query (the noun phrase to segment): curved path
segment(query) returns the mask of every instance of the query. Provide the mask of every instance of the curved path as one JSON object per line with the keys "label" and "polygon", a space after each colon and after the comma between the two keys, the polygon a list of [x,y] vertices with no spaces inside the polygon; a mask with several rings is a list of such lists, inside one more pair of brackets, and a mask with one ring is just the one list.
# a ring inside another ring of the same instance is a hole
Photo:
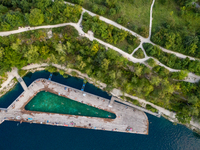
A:
{"label": "curved path", "polygon": [[150,11],[150,20],[149,31],[149,35],[148,39],[150,40],[151,36],[152,22],[153,18],[152,17],[153,8],[155,1],[156,0],[153,0]]}
{"label": "curved path", "polygon": [[[128,54],[121,50],[113,46],[98,39],[94,38],[95,37],[84,33],[81,28],[80,25],[82,20],[82,16],[84,12],[88,12],[88,13],[93,16],[97,14],[95,14],[83,8],[82,7],[83,11],[81,17],[77,24],[75,23],[66,23],[54,25],[50,25],[35,27],[28,28],[24,28],[17,30],[10,31],[4,32],[0,32],[0,36],[7,36],[11,34],[14,34],[31,30],[41,29],[48,28],[53,28],[60,27],[68,25],[74,26],[76,28],[80,35],[87,37],[91,40],[96,40],[100,42],[100,43],[117,51],[125,57],[134,62],[139,62],[145,64],[145,61],[151,57],[149,57],[147,56],[142,45],[142,43],[150,43],[154,45],[157,45],[150,41],[151,34],[152,20],[152,11],[155,0],[153,0],[153,2],[151,6],[150,19],[149,36],[148,38],[144,38],[136,33],[104,17],[100,16],[100,20],[104,21],[109,24],[111,24],[121,29],[123,29],[130,32],[133,35],[138,37],[141,41],[140,45],[134,50],[132,54]],[[159,112],[163,113],[168,116],[174,119],[175,119],[175,113],[169,111],[163,108],[146,101],[137,97],[135,97],[127,94],[124,96],[127,96],[135,99],[142,103],[149,104],[153,107],[159,110]],[[8,73],[8,79],[1,85],[4,85],[0,89],[1,90],[9,84],[9,83],[14,77],[16,73],[16,71],[15,69]],[[143,51],[145,55],[145,58],[143,59],[138,59],[133,57],[132,55],[138,48],[141,48]],[[162,50],[166,52],[175,54],[177,57],[181,58],[185,58],[187,57],[191,59],[191,60],[195,60],[195,58],[186,56],[182,54],[171,51],[160,47]],[[160,63],[159,62],[159,61],[154,58],[153,58],[159,65],[163,66],[169,70],[173,72],[174,71],[180,71],[178,70],[172,69]],[[195,75],[191,73],[189,73],[188,76],[192,78],[196,78],[200,79],[200,77]],[[197,127],[197,126],[200,128],[199,124],[192,121],[189,123]],[[185,81],[188,80],[188,82],[197,82],[197,80],[186,79]]]}
{"label": "curved path", "polygon": [[[155,0],[153,0],[150,11],[150,20],[149,33],[149,37],[147,38],[145,38],[130,30],[120,25],[115,22],[108,19],[104,17],[100,16],[99,19],[109,24],[113,25],[118,28],[125,30],[129,32],[133,35],[139,38],[141,41],[140,45],[130,54],[129,54],[114,46],[110,44],[98,39],[93,36],[93,34],[85,34],[80,26],[82,20],[83,14],[86,12],[90,14],[88,15],[95,16],[97,15],[83,8],[81,9],[83,10],[81,14],[81,16],[78,22],[79,23],[65,23],[54,25],[50,25],[33,27],[29,27],[23,28],[16,30],[10,31],[0,32],[0,36],[7,36],[11,34],[14,34],[23,32],[31,30],[34,30],[48,28],[53,28],[60,27],[68,25],[75,27],[79,34],[80,35],[89,38],[91,41],[96,40],[101,44],[114,50],[118,52],[124,56],[122,57],[124,57],[131,61],[135,63],[143,63],[148,67],[150,66],[146,65],[145,61],[153,57],[148,57],[142,45],[144,43],[150,43],[154,45],[157,45],[150,41],[151,32],[152,24],[152,12]],[[184,81],[190,82],[192,83],[197,82],[200,80],[200,76],[198,76],[192,73],[189,73],[188,76],[189,77],[185,80]],[[134,52],[138,50],[140,47],[143,51],[145,55],[145,58],[141,59],[138,59],[132,56]],[[168,50],[161,47],[160,47],[162,50],[168,53],[172,53],[176,55],[178,57],[183,58],[189,57],[187,56],[171,51]],[[153,58],[159,65],[164,67],[170,71],[171,72],[176,72],[181,70],[172,69],[159,62],[157,59]],[[194,58],[190,57],[189,58],[192,60],[196,60]],[[71,3],[65,2],[66,3],[72,5]]]}

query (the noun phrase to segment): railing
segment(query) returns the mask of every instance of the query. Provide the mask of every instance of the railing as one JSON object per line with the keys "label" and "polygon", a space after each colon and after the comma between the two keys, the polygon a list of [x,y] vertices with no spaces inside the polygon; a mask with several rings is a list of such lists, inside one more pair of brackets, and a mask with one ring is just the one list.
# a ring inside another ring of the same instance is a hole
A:
{"label": "railing", "polygon": [[47,82],[51,82],[55,84],[59,85],[63,87],[66,87],[79,92],[84,93],[88,95],[96,97],[98,99],[111,101],[108,99],[104,98],[100,96],[95,95],[87,92],[83,91],[80,90],[66,85],[62,84],[52,81],[42,78],[40,78],[35,81],[36,82],[38,80],[43,81],[41,80],[45,80]]}
{"label": "railing", "polygon": [[[63,87],[64,88],[66,87],[70,89],[74,90],[78,92],[80,92],[84,94],[88,94],[87,95],[95,97],[100,100],[104,100],[111,101],[108,99],[104,98],[100,96],[95,95],[84,91],[78,90],[80,89],[73,88],[69,86],[62,84],[52,81],[48,80],[44,78],[40,78],[38,79],[37,79],[31,83],[28,87],[28,89],[34,84],[38,81],[42,81],[49,82],[56,84]],[[131,107],[133,107],[137,109],[145,112],[155,116],[160,117],[160,114],[154,113],[146,109],[135,105],[125,101],[121,100],[118,98],[114,98],[115,101],[118,101]],[[9,109],[9,108],[13,106],[13,105],[21,96],[22,95],[23,95],[25,91],[21,93],[11,104],[7,109],[3,108],[2,109],[5,110]],[[0,109],[1,110],[1,108]]]}
{"label": "railing", "polygon": [[118,98],[114,98],[114,100],[127,105],[131,107],[133,107],[137,109],[145,112],[155,116],[158,117],[160,117],[160,114],[159,113],[155,113],[142,107],[140,107],[129,102],[125,101],[122,100]]}
{"label": "railing", "polygon": [[0,108],[0,110],[6,111],[8,109],[6,108]]}

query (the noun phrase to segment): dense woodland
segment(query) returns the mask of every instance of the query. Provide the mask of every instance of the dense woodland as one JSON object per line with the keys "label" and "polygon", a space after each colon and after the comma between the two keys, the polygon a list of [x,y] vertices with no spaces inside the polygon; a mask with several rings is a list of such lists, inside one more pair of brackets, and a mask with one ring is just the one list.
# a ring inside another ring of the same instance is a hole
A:
{"label": "dense woodland", "polygon": [[110,43],[115,46],[130,54],[131,53],[132,53],[135,48],[139,46],[140,42],[138,39],[127,31],[120,29],[112,25],[107,24],[99,19],[98,15],[93,17],[88,14],[89,13],[84,13],[83,16],[82,24],[83,26],[83,30],[86,34],[88,31],[88,30],[92,30],[94,34],[95,37],[101,39],[106,42]]}
{"label": "dense woodland", "polygon": [[169,67],[174,69],[185,70],[189,70],[187,71],[192,72],[198,75],[200,75],[200,61],[196,60],[190,60],[188,57],[184,59],[177,57],[176,55],[164,52],[157,46],[153,46],[153,45],[148,43],[144,43],[143,46],[148,56],[151,56],[158,59],[160,62]]}
{"label": "dense woodland", "polygon": [[[200,6],[200,0],[156,0],[153,9],[153,18],[152,35],[151,40],[155,43],[168,49],[187,55],[195,57],[200,58],[200,8],[197,8],[193,2],[197,2]],[[150,14],[148,13],[144,13],[146,14],[141,16],[139,15],[146,11],[149,12],[150,5],[152,1],[144,0],[118,0],[95,0],[66,0],[74,3],[79,4],[93,12],[106,17],[117,22],[118,23],[138,33],[144,37],[148,37],[149,18]],[[132,6],[132,10],[129,10],[129,14],[126,9],[128,6]],[[141,13],[137,15],[134,10]],[[149,6],[144,8],[143,9],[142,5]],[[138,18],[132,22],[132,18]],[[138,25],[137,22],[141,22]]]}
{"label": "dense woodland", "polygon": [[[88,74],[91,77],[107,84],[106,91],[110,91],[114,88],[118,88],[126,93],[137,96],[165,108],[176,112],[178,120],[183,123],[187,123],[193,118],[200,121],[200,83],[196,84],[180,81],[186,77],[188,72],[186,71],[171,73],[165,68],[157,65],[152,58],[147,61],[149,65],[153,67],[152,70],[142,64],[131,62],[112,49],[107,49],[96,41],[91,41],[86,38],[79,37],[77,31],[70,25],[65,27],[52,29],[53,33],[52,38],[48,39],[47,32],[51,29],[30,31],[8,36],[0,37],[0,75],[2,75],[13,67],[21,68],[26,65],[33,63],[53,63],[60,64],[69,68],[74,68]],[[50,24],[73,21],[77,22],[80,16],[81,11],[81,7],[77,6],[73,7],[64,4],[62,0],[55,0],[54,4],[51,0],[2,0],[0,3],[0,15],[1,23],[0,30],[9,30],[19,28],[17,26]],[[83,27],[84,31],[92,30],[96,37],[120,47],[136,47],[138,39],[124,31],[107,24],[99,20],[97,16],[92,17],[85,13],[83,17]],[[193,69],[195,73],[199,73],[198,67],[192,62],[187,59],[181,60],[170,55],[171,64],[163,59],[163,63],[176,67],[175,63],[180,62],[178,67],[189,70]],[[146,47],[147,53],[157,58],[158,49],[149,45]],[[112,13],[113,3],[117,4],[115,0],[106,0],[106,5],[110,8],[108,13]],[[162,55],[169,59],[166,53]],[[174,34],[180,30],[174,30]],[[194,40],[188,44],[194,44]],[[195,8],[191,7],[191,12]],[[185,39],[180,33],[182,39]],[[130,53],[131,51],[124,50]],[[166,33],[171,33],[171,31]],[[196,47],[195,54],[197,50]]]}
{"label": "dense woodland", "polygon": [[199,114],[200,103],[199,98],[200,85],[184,82],[175,81],[171,73],[163,67],[155,65],[155,67],[151,70],[142,64],[130,62],[115,51],[110,49],[106,50],[104,46],[100,45],[97,41],[90,42],[87,38],[79,37],[77,32],[72,26],[67,26],[65,27],[52,29],[53,33],[53,37],[50,39],[47,38],[47,34],[48,30],[40,30],[30,31],[3,37],[0,38],[0,73],[2,74],[10,70],[15,66],[19,68],[32,63],[54,63],[63,65],[67,67],[77,69],[84,73],[86,73],[91,77],[107,84],[107,86],[105,90],[110,91],[114,88],[118,88],[127,93],[138,96],[158,105],[173,111],[177,111],[177,118],[184,123],[189,122],[192,116],[198,119],[200,117]]}
{"label": "dense woodland", "polygon": [[16,29],[19,27],[30,25],[31,26],[43,25],[50,24],[54,24],[70,22],[78,22],[79,19],[81,14],[82,9],[78,5],[74,7],[69,5],[64,4],[64,0],[54,0],[54,2],[51,1],[53,0],[1,0],[0,3],[0,31],[6,31]]}
{"label": "dense woodland", "polygon": [[197,1],[200,5],[200,1],[194,0],[157,0],[154,7],[153,14],[153,27],[152,29],[153,35],[151,39],[153,42],[166,48],[181,53],[191,56],[195,57],[200,58],[200,8],[197,8],[195,4],[192,3]]}

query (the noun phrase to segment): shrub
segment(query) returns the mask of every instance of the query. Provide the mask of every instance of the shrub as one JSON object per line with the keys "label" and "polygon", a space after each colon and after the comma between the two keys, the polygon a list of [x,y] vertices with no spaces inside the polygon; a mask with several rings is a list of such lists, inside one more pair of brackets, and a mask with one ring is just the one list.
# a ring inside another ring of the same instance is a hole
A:
{"label": "shrub", "polygon": [[114,15],[116,14],[116,10],[113,8],[112,8],[109,10],[109,14],[113,16]]}
{"label": "shrub", "polygon": [[146,109],[156,113],[159,111],[151,106],[152,105],[147,104],[146,107]]}
{"label": "shrub", "polygon": [[45,70],[51,72],[49,73],[57,72],[57,68],[53,66],[47,66],[45,69]]}

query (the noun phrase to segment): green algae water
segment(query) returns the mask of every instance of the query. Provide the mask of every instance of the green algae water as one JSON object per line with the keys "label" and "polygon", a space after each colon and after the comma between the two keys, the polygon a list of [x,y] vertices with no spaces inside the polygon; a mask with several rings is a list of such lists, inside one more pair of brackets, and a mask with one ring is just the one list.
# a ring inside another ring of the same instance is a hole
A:
{"label": "green algae water", "polygon": [[45,112],[54,113],[64,114],[75,115],[84,116],[95,117],[104,118],[115,119],[116,117],[116,115],[112,113],[96,108],[79,102],[54,94],[49,92],[41,91],[28,103],[25,107],[26,110],[35,111]]}
{"label": "green algae water", "polygon": [[[169,121],[162,117],[160,118],[147,114],[149,121],[149,135],[143,135],[123,133],[116,132],[95,130],[78,128],[58,126],[54,126],[41,124],[34,124],[24,123],[20,124],[19,122],[6,121],[0,125],[0,150],[59,150],[63,150],[67,149],[71,150],[200,150],[200,136],[190,130],[184,126],[179,124],[175,125]],[[71,77],[65,79],[60,75],[53,75],[52,80],[57,82],[63,84],[74,87],[74,88],[81,89],[82,84],[82,80],[77,78]],[[14,90],[9,92],[4,96],[0,98],[0,102],[1,106],[5,108],[10,105],[11,102],[15,100],[15,96],[19,96],[23,91],[22,87],[19,85]],[[30,73],[23,78],[28,85],[36,79],[40,78],[44,78],[48,79],[50,73],[45,71],[39,71],[34,73]],[[93,86],[86,85],[85,90],[89,90],[87,92],[94,94],[98,93],[102,97],[108,97],[104,91],[104,93],[100,90]]]}

